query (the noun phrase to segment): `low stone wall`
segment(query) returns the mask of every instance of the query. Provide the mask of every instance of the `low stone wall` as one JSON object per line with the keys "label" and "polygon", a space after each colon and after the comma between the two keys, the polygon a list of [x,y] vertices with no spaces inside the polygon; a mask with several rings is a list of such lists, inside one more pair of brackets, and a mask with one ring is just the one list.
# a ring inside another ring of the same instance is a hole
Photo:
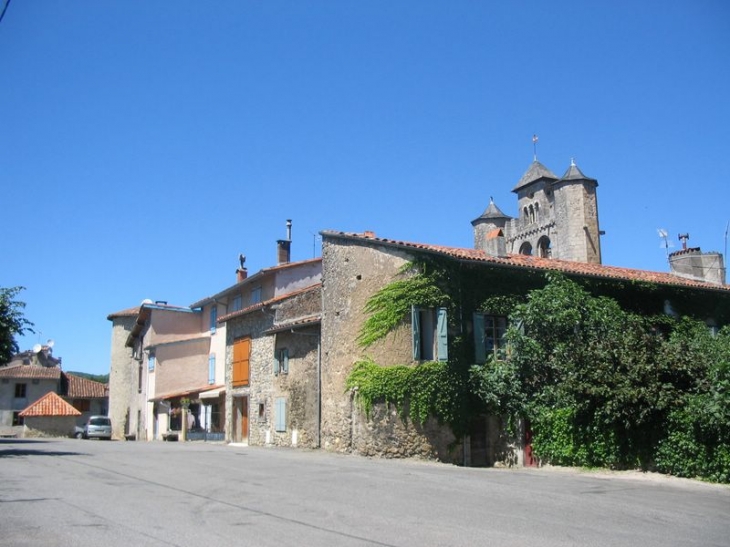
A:
{"label": "low stone wall", "polygon": [[383,404],[375,404],[367,418],[363,411],[356,408],[353,417],[352,451],[361,455],[391,458],[417,458],[457,464],[463,464],[463,443],[458,442],[448,426],[439,424],[435,419],[429,418],[423,426],[414,423],[409,419],[403,420],[395,406]]}
{"label": "low stone wall", "polygon": [[75,425],[75,417],[70,416],[68,417],[26,417],[23,433],[24,438],[61,437],[70,437],[74,431]]}

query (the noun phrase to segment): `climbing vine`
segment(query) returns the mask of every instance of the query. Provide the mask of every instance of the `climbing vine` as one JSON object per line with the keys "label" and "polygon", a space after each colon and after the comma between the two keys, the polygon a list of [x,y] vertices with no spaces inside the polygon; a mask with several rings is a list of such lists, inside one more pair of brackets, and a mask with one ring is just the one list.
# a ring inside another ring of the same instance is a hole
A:
{"label": "climbing vine", "polygon": [[374,404],[381,402],[396,405],[403,420],[408,418],[415,423],[423,425],[430,416],[450,426],[453,432],[458,435],[463,432],[469,414],[465,404],[469,389],[467,373],[451,366],[446,362],[425,362],[416,367],[401,365],[389,367],[382,367],[367,357],[356,363],[346,382],[346,388],[354,390],[357,402],[369,417]]}
{"label": "climbing vine", "polygon": [[398,274],[403,279],[398,279],[374,294],[365,305],[364,311],[370,315],[363,325],[358,338],[358,342],[362,347],[366,347],[383,338],[400,324],[410,311],[412,306],[432,307],[443,306],[449,302],[449,296],[442,288],[442,276],[440,271],[429,267],[427,262],[409,262],[401,268]]}

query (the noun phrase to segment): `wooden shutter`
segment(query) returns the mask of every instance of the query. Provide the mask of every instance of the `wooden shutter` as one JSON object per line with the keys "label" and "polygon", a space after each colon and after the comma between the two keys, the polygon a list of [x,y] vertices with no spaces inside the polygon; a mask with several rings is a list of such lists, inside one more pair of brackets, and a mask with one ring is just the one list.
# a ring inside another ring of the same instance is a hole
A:
{"label": "wooden shutter", "polygon": [[421,345],[420,322],[420,310],[417,306],[412,306],[412,343],[413,359],[417,361],[421,360]]}
{"label": "wooden shutter", "polygon": [[217,316],[217,304],[213,303],[213,305],[210,310],[210,332],[215,334],[216,330]]}
{"label": "wooden shutter", "polygon": [[448,333],[447,308],[439,308],[437,312],[437,359],[440,361],[448,361]]}
{"label": "wooden shutter", "polygon": [[475,362],[481,364],[486,362],[486,352],[485,329],[484,315],[481,313],[474,313],[473,318],[474,341],[475,349]]}
{"label": "wooden shutter", "polygon": [[233,351],[233,386],[245,386],[249,384],[249,366],[251,339],[249,338],[242,338],[234,342]]}
{"label": "wooden shutter", "polygon": [[277,432],[282,432],[286,431],[286,399],[282,397],[276,399],[275,406],[276,413],[275,424],[275,428]]}
{"label": "wooden shutter", "polygon": [[213,353],[209,355],[209,366],[208,383],[212,385],[215,381],[215,371],[216,357],[214,353]]}

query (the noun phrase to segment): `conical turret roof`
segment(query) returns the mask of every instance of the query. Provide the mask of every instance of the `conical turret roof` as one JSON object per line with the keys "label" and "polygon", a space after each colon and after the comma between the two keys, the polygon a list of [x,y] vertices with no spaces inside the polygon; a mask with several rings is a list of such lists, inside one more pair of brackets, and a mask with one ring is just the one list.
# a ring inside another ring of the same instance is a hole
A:
{"label": "conical turret roof", "polygon": [[572,159],[571,163],[568,169],[565,173],[560,180],[583,180],[595,182],[597,185],[597,180],[586,176],[578,167]]}
{"label": "conical turret roof", "polygon": [[512,191],[517,192],[523,188],[541,180],[544,179],[552,181],[557,181],[558,177],[545,166],[535,159],[522,177]]}
{"label": "conical turret roof", "polygon": [[508,220],[512,218],[501,211],[498,207],[494,202],[492,198],[490,198],[490,202],[488,206],[481,216],[471,222],[474,224],[481,220],[490,220],[503,219]]}

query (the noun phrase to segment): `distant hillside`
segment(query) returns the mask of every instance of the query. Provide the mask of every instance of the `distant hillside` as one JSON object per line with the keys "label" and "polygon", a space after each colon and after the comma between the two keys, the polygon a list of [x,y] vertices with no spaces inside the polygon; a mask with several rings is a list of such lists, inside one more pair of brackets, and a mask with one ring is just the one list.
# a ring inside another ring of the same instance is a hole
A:
{"label": "distant hillside", "polygon": [[109,381],[109,374],[99,375],[92,374],[88,373],[68,371],[68,373],[76,376],[86,378],[98,382],[107,384]]}

